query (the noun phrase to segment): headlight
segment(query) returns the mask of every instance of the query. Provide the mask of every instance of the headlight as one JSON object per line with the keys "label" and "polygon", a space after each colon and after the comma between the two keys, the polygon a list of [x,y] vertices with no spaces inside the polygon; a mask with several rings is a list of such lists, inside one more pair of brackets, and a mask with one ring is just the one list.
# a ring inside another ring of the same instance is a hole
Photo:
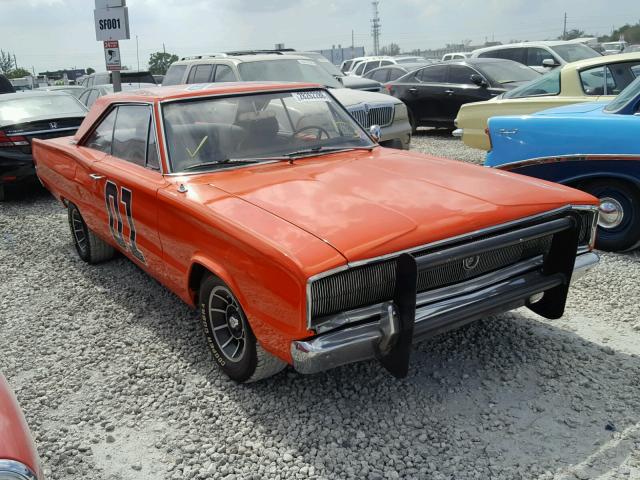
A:
{"label": "headlight", "polygon": [[394,120],[408,120],[408,114],[406,106],[404,103],[397,103],[396,105],[395,103],[394,116]]}
{"label": "headlight", "polygon": [[11,460],[0,460],[0,480],[38,480],[34,472],[27,466],[19,462]]}

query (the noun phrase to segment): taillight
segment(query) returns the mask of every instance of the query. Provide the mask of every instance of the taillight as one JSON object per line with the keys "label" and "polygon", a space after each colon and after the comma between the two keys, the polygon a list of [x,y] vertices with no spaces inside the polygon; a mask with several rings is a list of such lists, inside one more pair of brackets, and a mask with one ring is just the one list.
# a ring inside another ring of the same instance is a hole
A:
{"label": "taillight", "polygon": [[5,132],[0,131],[0,148],[4,147],[27,146],[30,144],[26,137],[22,136],[7,136]]}
{"label": "taillight", "polygon": [[392,85],[388,83],[384,85],[385,88],[389,94],[392,94]]}
{"label": "taillight", "polygon": [[490,148],[491,151],[493,148],[491,136],[489,128],[487,128],[489,127],[485,128],[485,133],[487,136],[489,140]]}

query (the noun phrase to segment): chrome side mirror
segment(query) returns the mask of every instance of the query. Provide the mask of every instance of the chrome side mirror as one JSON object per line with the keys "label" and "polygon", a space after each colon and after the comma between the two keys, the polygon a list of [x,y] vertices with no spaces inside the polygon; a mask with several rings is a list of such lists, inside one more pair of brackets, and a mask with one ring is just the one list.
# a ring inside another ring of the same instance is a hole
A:
{"label": "chrome side mirror", "polygon": [[542,63],[542,66],[548,68],[554,68],[558,66],[560,64],[553,59],[544,59]]}
{"label": "chrome side mirror", "polygon": [[369,133],[375,142],[379,142],[381,137],[381,127],[378,125],[371,125],[369,129]]}

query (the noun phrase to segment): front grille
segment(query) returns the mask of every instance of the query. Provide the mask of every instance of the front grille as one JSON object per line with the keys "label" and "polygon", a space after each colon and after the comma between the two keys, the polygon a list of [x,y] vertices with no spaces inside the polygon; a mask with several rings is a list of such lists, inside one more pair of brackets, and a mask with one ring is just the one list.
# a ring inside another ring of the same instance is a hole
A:
{"label": "front grille", "polygon": [[[537,225],[545,225],[540,221],[532,220],[494,232],[468,238],[466,242],[460,241],[413,252],[419,266],[417,282],[417,294],[461,283],[511,266],[534,258],[545,257],[551,250],[554,237],[552,232],[542,236],[493,248],[471,257],[453,257],[442,262],[439,252],[454,251],[462,252],[461,247],[499,235],[517,233],[521,229],[530,229]],[[396,258],[347,269],[311,282],[309,292],[311,328],[322,323],[325,317],[358,308],[392,300],[394,296],[396,277]],[[597,211],[575,209],[571,214],[578,222],[577,232],[580,247],[589,246]],[[557,221],[567,214],[566,213],[547,217],[547,221]]]}
{"label": "front grille", "polygon": [[495,249],[480,255],[473,257],[451,261],[435,267],[418,272],[417,290],[421,292],[443,287],[460,282],[465,281],[540,255],[545,255],[550,249],[553,236],[549,235],[538,239],[530,240],[520,244]]}
{"label": "front grille", "polygon": [[378,125],[382,127],[385,127],[391,124],[393,120],[394,110],[394,106],[392,105],[370,106],[364,105],[349,108],[349,111],[362,127],[367,128],[373,125]]}

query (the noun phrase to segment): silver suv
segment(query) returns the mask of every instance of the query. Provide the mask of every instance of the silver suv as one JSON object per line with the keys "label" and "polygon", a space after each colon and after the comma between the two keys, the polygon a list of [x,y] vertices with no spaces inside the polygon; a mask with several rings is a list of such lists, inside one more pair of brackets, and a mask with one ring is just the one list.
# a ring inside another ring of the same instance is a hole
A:
{"label": "silver suv", "polygon": [[164,77],[163,86],[183,84],[248,81],[284,81],[314,83],[328,87],[334,96],[364,128],[368,128],[373,125],[379,125],[381,129],[380,144],[391,148],[408,149],[411,138],[411,130],[406,107],[402,101],[385,94],[349,89],[344,87],[341,82],[328,73],[314,61],[302,55],[285,55],[275,52],[264,53],[250,52],[230,52],[186,57],[172,64]]}

